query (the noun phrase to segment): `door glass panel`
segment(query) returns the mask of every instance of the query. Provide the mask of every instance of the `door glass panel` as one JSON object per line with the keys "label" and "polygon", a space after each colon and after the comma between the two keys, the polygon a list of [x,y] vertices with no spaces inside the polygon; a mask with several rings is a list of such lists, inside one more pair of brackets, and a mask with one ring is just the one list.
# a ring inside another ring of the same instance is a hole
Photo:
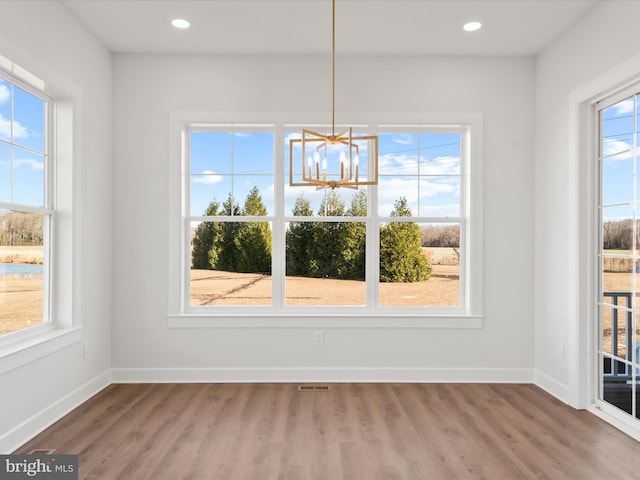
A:
{"label": "door glass panel", "polygon": [[639,212],[637,135],[638,127],[638,96],[634,95],[624,99],[600,111],[599,134],[600,149],[599,176],[600,182],[599,215],[600,219],[599,266],[599,358],[601,362],[600,392],[599,399],[633,416],[638,416],[637,394],[638,358],[640,352],[640,336],[638,329],[639,304],[637,300],[639,288],[640,257],[638,253],[638,238],[640,231]]}

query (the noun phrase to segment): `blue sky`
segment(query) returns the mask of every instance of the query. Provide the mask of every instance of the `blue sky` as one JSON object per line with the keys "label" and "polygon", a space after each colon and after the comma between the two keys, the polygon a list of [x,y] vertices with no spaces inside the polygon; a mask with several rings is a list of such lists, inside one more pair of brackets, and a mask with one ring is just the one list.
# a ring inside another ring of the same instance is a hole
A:
{"label": "blue sky", "polygon": [[[414,215],[427,216],[459,216],[460,192],[460,135],[456,133],[446,134],[418,134],[384,133],[379,135],[379,214],[388,216],[396,200],[403,196],[407,199]],[[224,201],[232,190],[236,203],[241,205],[252,186],[257,185],[270,214],[274,214],[274,179],[273,138],[271,133],[261,133],[193,132],[191,139],[191,216],[202,215],[211,200]],[[326,191],[309,187],[292,187],[288,186],[289,154],[289,138],[300,138],[300,133],[292,133],[285,137],[285,158],[281,159],[285,167],[285,214],[290,215],[295,199],[301,194],[311,201],[312,207],[316,212]],[[336,190],[347,206],[350,204],[354,190],[344,188]],[[299,144],[295,144],[297,148],[294,164],[294,173],[300,173],[301,165]],[[360,178],[366,175],[366,163],[361,160],[359,164]],[[361,143],[360,156],[367,159],[366,145]]]}
{"label": "blue sky", "polygon": [[0,78],[0,201],[17,203],[32,206],[44,206],[44,161],[45,123],[44,102],[26,91],[14,86]]}
{"label": "blue sky", "polygon": [[[624,100],[603,110],[602,115],[603,134],[602,145],[602,192],[603,220],[633,219],[634,203],[638,198],[633,195],[640,195],[640,175],[634,177],[634,172],[638,167],[638,156],[634,149],[634,138],[640,131],[640,112],[636,104],[640,99],[639,95]],[[635,188],[638,193],[634,193],[634,178],[636,182]]]}

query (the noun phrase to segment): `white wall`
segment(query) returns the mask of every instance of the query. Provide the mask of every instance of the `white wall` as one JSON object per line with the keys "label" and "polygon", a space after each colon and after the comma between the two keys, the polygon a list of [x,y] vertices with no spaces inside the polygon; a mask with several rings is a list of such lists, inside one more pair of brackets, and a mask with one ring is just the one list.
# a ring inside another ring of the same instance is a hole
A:
{"label": "white wall", "polygon": [[[75,279],[73,295],[76,323],[82,327],[81,340],[18,368],[14,368],[0,375],[0,453],[10,451],[109,380],[111,344],[111,198],[112,194],[111,149],[111,54],[79,25],[58,2],[22,1],[3,1],[0,10],[0,54],[42,77],[46,81],[52,81],[77,94],[74,127],[75,174],[74,201],[76,230],[73,244]],[[87,359],[83,361],[83,343],[87,349]],[[73,265],[62,265],[67,271]]]}
{"label": "white wall", "polygon": [[[568,187],[589,167],[587,158],[571,158],[575,139],[570,112],[572,98],[578,90],[640,53],[637,28],[640,15],[640,2],[608,1],[601,2],[539,56],[537,63],[536,93],[535,244],[535,322],[536,328],[535,347],[536,382],[574,406],[586,407],[588,403],[584,382],[588,379],[584,374],[588,366],[578,348],[588,348],[587,338],[578,339],[575,332],[589,320],[582,314],[588,306],[576,304],[579,285],[578,268],[585,268],[584,259],[575,255],[585,246],[575,239],[583,233],[578,230],[576,214],[582,206],[578,204],[577,190]],[[567,349],[563,360],[558,353],[561,342]],[[572,161],[578,161],[577,169],[572,167]],[[640,75],[640,61],[636,71]]]}
{"label": "white wall", "polygon": [[169,116],[172,111],[314,112],[329,111],[330,62],[326,57],[242,57],[115,54],[114,59],[114,241],[113,362],[115,379],[256,380],[331,378],[399,380],[444,379],[532,381],[533,375],[533,186],[534,59],[530,58],[358,57],[337,59],[337,107],[339,112],[426,113],[482,113],[484,133],[484,303],[486,316],[483,329],[325,329],[325,347],[314,347],[310,330],[302,328],[256,329],[167,329],[169,206],[168,202]]}

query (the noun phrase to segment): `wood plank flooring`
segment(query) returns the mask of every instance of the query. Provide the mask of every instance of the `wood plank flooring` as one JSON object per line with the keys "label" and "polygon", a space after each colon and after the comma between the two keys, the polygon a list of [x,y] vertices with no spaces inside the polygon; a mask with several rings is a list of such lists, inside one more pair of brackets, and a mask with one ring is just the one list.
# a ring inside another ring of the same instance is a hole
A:
{"label": "wood plank flooring", "polygon": [[55,449],[56,453],[79,454],[80,479],[157,480],[199,480],[338,479],[372,480],[381,479],[440,480],[479,479],[502,480],[539,479],[630,480],[640,478],[640,444],[586,411],[576,411],[532,385],[444,384],[330,384],[330,391],[300,391],[292,384],[113,384],[14,452],[24,454],[36,449]]}

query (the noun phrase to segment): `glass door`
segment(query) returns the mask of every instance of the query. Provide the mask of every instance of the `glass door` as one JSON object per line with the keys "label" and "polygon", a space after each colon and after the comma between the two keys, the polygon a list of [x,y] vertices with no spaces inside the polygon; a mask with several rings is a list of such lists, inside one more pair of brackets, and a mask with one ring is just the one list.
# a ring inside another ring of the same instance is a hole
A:
{"label": "glass door", "polygon": [[638,401],[640,370],[640,304],[638,300],[640,267],[640,208],[639,167],[640,153],[638,149],[640,116],[640,86],[599,102],[597,106],[599,123],[599,198],[598,202],[599,224],[598,270],[599,274],[598,329],[599,403],[623,412],[632,417],[640,418],[640,407]]}

